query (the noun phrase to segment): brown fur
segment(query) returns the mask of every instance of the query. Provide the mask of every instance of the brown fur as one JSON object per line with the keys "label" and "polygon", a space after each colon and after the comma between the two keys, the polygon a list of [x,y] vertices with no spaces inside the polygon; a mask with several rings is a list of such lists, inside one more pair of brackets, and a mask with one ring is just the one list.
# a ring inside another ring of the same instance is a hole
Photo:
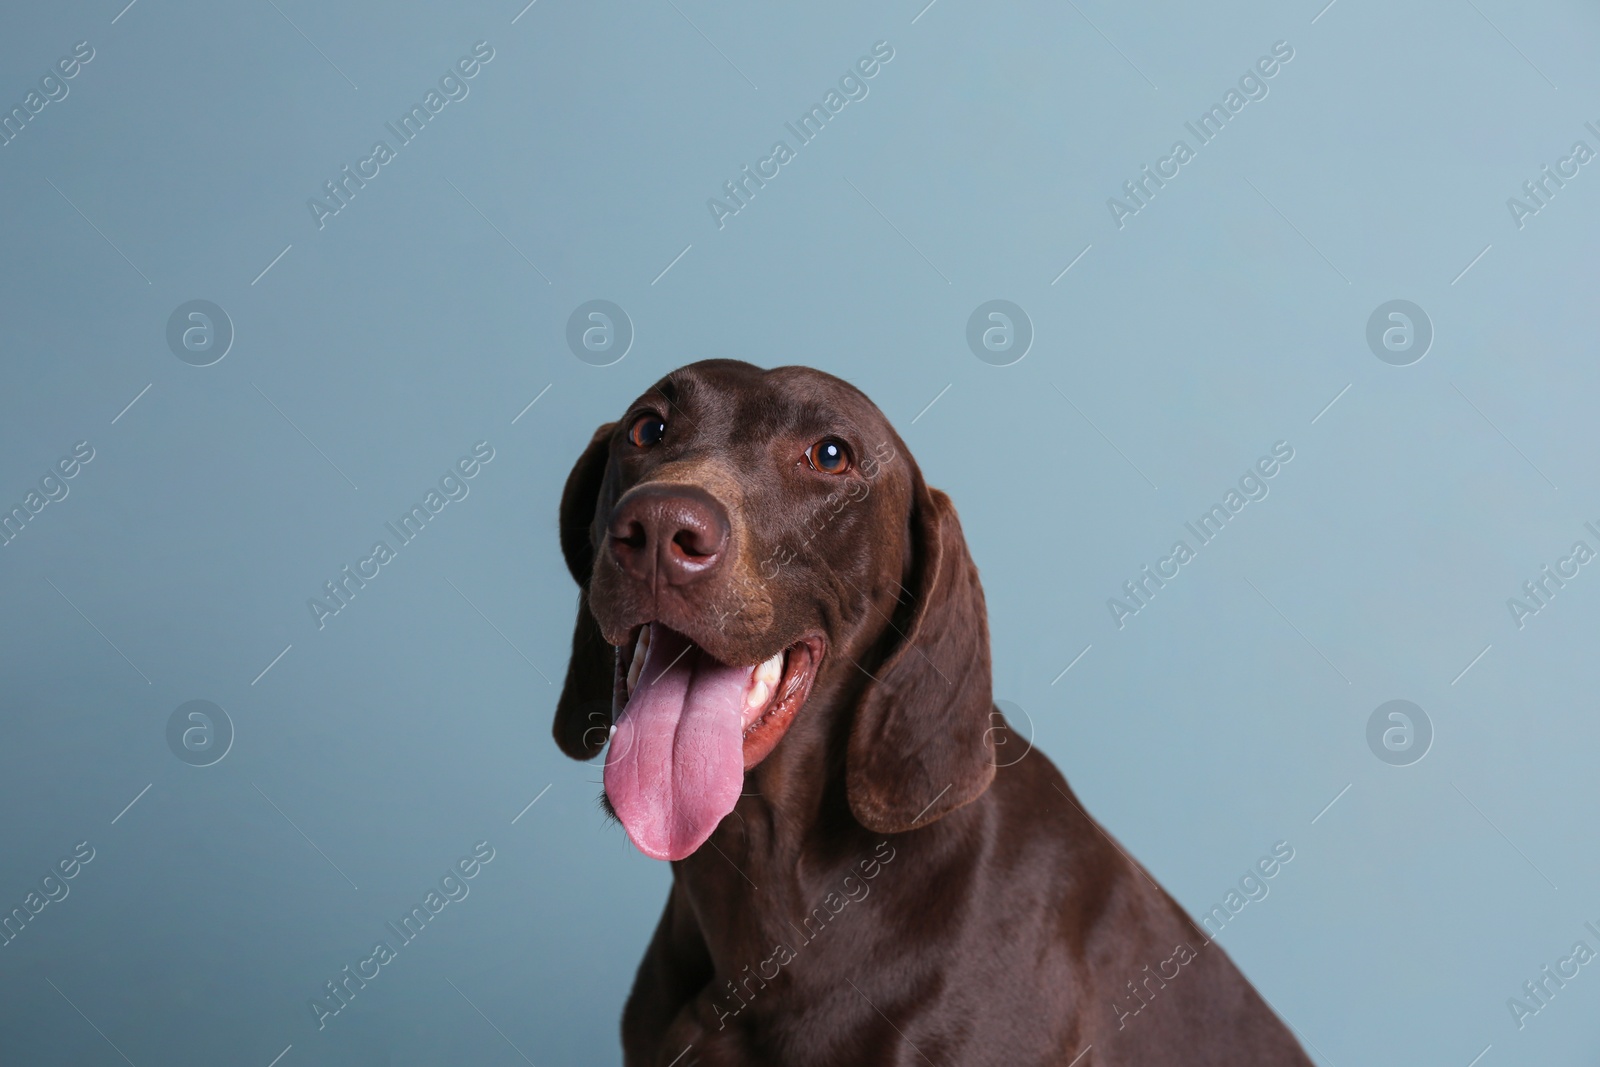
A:
{"label": "brown fur", "polygon": [[[640,621],[661,620],[727,664],[754,664],[815,632],[826,647],[813,687],[774,749],[747,771],[743,797],[702,848],[673,865],[673,887],[623,1013],[625,1062],[636,1067],[798,1064],[1062,1065],[1080,1065],[1309,1065],[1293,1037],[1221,950],[1079,806],[1057,769],[1039,752],[997,768],[994,749],[1008,727],[992,703],[988,628],[982,589],[950,498],[928,486],[903,443],[875,405],[849,384],[816,370],[716,360],[675,370],[595,435],[569,476],[561,506],[561,546],[581,590],[571,663],[555,715],[554,738],[567,755],[589,759],[604,747],[612,714],[614,649]],[[631,488],[660,483],[709,491],[731,518],[727,550],[704,578],[678,586],[637,580],[606,550],[613,513]],[[805,449],[827,434],[849,443],[857,465],[848,475],[825,475],[805,465]],[[656,409],[669,424],[661,444],[642,450],[625,437],[635,413]]]}

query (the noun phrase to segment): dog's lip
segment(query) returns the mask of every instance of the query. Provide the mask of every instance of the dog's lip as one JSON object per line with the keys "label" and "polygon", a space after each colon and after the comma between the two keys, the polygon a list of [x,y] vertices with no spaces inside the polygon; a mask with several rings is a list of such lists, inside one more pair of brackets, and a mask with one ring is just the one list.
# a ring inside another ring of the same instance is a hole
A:
{"label": "dog's lip", "polygon": [[767,704],[756,719],[746,726],[744,734],[744,759],[746,772],[766,758],[786,733],[796,714],[808,698],[826,652],[826,640],[821,633],[811,633],[803,636],[784,650],[782,673]]}

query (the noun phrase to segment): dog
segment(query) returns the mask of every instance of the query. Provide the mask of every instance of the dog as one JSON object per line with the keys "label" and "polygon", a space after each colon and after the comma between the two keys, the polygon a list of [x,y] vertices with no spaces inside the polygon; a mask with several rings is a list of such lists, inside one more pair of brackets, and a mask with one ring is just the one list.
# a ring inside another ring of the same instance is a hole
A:
{"label": "dog", "polygon": [[846,381],[813,369],[708,359],[671,372],[595,433],[566,480],[559,511],[560,547],[580,593],[570,660],[552,725],[558,747],[576,760],[606,753],[602,802],[642,853],[672,863],[672,889],[623,1011],[622,1044],[629,1067],[900,1064],[1113,1067],[1124,1065],[1310,1065],[1295,1038],[1225,954],[1080,806],[1058,770],[1038,751],[1013,760],[1017,742],[992,699],[988,624],[982,587],[949,496],[931,487],[879,408]]}

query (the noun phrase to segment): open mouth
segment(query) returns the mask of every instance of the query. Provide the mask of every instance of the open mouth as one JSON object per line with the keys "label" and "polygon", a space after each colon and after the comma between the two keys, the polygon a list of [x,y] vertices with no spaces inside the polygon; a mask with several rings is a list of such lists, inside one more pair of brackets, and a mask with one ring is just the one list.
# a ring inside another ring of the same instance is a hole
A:
{"label": "open mouth", "polygon": [[655,621],[636,627],[627,644],[617,648],[613,698],[614,728],[606,758],[604,776],[606,797],[637,848],[656,859],[681,860],[700,846],[738,801],[745,771],[763,760],[781,738],[809,693],[825,648],[821,636],[810,634],[756,665],[728,665],[717,660],[688,637]]}

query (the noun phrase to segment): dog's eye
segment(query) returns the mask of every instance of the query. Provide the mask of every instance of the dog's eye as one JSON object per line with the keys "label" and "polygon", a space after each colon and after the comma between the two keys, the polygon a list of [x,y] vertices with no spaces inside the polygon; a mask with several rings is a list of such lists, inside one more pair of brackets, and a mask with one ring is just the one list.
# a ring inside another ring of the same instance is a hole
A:
{"label": "dog's eye", "polygon": [[646,413],[636,419],[629,430],[628,437],[631,443],[638,447],[649,447],[655,445],[663,438],[666,428],[666,422],[654,413]]}
{"label": "dog's eye", "polygon": [[842,474],[850,469],[850,460],[847,446],[837,438],[828,437],[821,440],[811,446],[806,453],[806,457],[812,468],[820,472],[830,474]]}

